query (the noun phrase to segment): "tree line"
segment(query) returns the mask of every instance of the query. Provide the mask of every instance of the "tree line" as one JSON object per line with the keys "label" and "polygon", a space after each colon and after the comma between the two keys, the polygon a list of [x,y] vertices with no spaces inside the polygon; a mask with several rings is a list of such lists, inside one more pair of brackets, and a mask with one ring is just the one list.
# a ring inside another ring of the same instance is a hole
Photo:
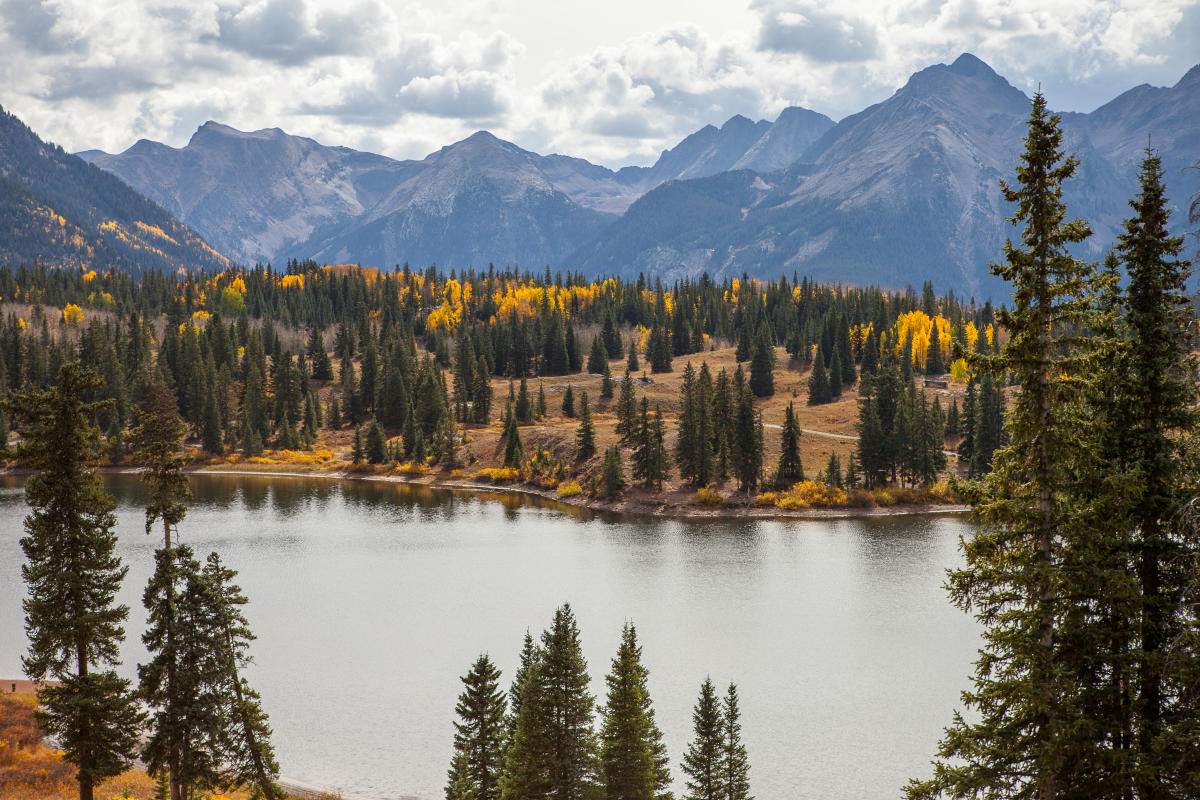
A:
{"label": "tree line", "polygon": [[[606,679],[607,701],[598,708],[589,688],[589,678],[574,612],[568,603],[556,610],[552,624],[537,641],[527,631],[515,676],[507,693],[500,688],[501,673],[484,653],[461,679],[465,687],[457,700],[453,754],[445,790],[447,800],[671,800],[670,760],[655,717],[636,627],[627,621]],[[686,787],[684,800],[751,800],[748,756],[741,736],[740,701],[735,683],[720,698],[710,678],[704,680],[693,714],[694,736],[681,761]]]}

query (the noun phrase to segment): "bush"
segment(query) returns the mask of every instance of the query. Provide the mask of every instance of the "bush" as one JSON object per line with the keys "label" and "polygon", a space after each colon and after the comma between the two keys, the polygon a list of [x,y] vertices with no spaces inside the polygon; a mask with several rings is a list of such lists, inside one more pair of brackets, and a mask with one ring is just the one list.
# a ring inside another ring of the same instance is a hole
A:
{"label": "bush", "polygon": [[502,467],[498,468],[485,468],[478,471],[471,478],[477,481],[486,481],[495,484],[505,484],[512,483],[519,479],[520,473],[518,469],[514,467]]}
{"label": "bush", "polygon": [[847,506],[854,508],[874,508],[876,504],[875,497],[870,491],[863,489],[852,489],[847,496]]}
{"label": "bush", "polygon": [[394,472],[400,474],[408,476],[420,476],[428,474],[429,468],[426,464],[411,461],[399,464],[395,467]]}
{"label": "bush", "polygon": [[567,483],[559,485],[557,489],[557,496],[561,498],[571,497],[581,494],[583,490],[578,481],[573,480]]}
{"label": "bush", "polygon": [[709,507],[721,507],[726,505],[726,499],[717,490],[706,487],[701,487],[696,493],[694,501],[697,505]]}

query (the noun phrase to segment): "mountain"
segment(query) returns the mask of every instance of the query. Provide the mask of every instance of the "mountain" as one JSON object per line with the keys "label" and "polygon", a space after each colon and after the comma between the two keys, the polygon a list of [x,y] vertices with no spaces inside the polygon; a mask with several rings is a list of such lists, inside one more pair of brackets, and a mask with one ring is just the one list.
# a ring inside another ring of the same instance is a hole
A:
{"label": "mountain", "polygon": [[611,169],[565,155],[538,155],[482,131],[419,160],[400,161],[287,134],[276,128],[245,133],[210,120],[181,149],[142,139],[120,155],[89,150],[79,154],[118,177],[206,235],[221,250],[246,263],[305,257],[385,265],[405,262],[459,267],[489,263],[541,265],[562,262],[566,255],[601,232],[645,192],[670,180],[705,177],[725,171],[750,156],[756,165],[781,163],[802,149],[834,122],[814,111],[787,108],[777,123],[734,116],[719,128],[708,125],[661,154],[654,166]]}
{"label": "mountain", "polygon": [[[482,131],[418,160],[398,161],[268,129],[246,133],[209,121],[181,149],[143,140],[119,155],[86,152],[93,163],[121,177],[232,256],[246,262],[302,257],[385,266],[400,263],[454,267],[518,264],[672,279],[700,274],[773,276],[795,272],[821,279],[898,287],[932,280],[937,288],[985,297],[1008,291],[987,269],[1013,233],[997,183],[1014,175],[1031,104],[1027,96],[970,53],[948,64],[935,64],[912,75],[890,98],[837,122],[805,108],[786,108],[774,122],[733,116],[720,126],[707,125],[661,153],[654,165],[613,170],[567,155],[534,153]],[[1135,87],[1090,113],[1063,113],[1064,146],[1081,164],[1064,191],[1070,213],[1088,219],[1095,233],[1078,254],[1096,259],[1115,239],[1136,186],[1136,168],[1148,139],[1161,150],[1178,231],[1182,229],[1186,204],[1200,186],[1200,171],[1187,170],[1200,152],[1200,73],[1197,66],[1170,88]]]}
{"label": "mountain", "polygon": [[307,138],[290,136],[276,128],[245,133],[211,121],[201,126],[182,149],[142,139],[120,155],[91,155],[92,164],[113,173],[182,220],[204,232],[217,248],[246,263],[264,262],[276,258],[288,246],[311,237],[317,230],[350,222],[384,198],[396,184],[412,176],[414,165],[342,147],[327,147]]}
{"label": "mountain", "polygon": [[555,187],[538,165],[539,157],[483,131],[443,149],[420,162],[403,162],[411,172],[372,207],[346,225],[331,228],[291,247],[293,253],[329,262],[356,262],[385,265],[407,262],[420,265],[435,263],[447,267],[481,266],[491,262],[539,267],[560,262],[566,254],[613,222],[614,216],[583,207]]}
{"label": "mountain", "polygon": [[[629,208],[621,223],[574,253],[571,262],[589,273],[616,269],[629,276],[642,271],[673,279],[706,271],[714,275],[776,275],[795,272],[821,279],[898,287],[931,279],[937,287],[984,296],[1005,292],[1005,285],[988,273],[987,263],[1000,257],[1002,243],[1012,232],[997,181],[1012,176],[1022,144],[1030,100],[975,56],[965,53],[950,65],[938,64],[918,72],[890,98],[842,120],[814,142],[788,168],[735,180],[720,176],[654,189]],[[1166,163],[1185,163],[1196,158],[1196,70],[1171,90],[1143,89],[1087,115],[1068,115],[1064,122],[1066,148],[1081,158],[1081,167],[1065,192],[1070,213],[1089,219],[1096,234],[1079,254],[1096,259],[1112,242],[1135,186],[1136,154],[1129,154],[1128,137],[1139,137],[1144,148],[1144,127],[1156,127],[1155,144],[1171,150]],[[718,196],[723,210],[688,225],[690,198]],[[1196,189],[1178,176],[1170,186],[1182,201]]]}
{"label": "mountain", "polygon": [[231,263],[187,226],[113,176],[50,143],[44,142],[16,117],[0,109],[0,264],[14,266],[36,262],[74,268],[116,268],[138,273],[145,270],[222,269]]}

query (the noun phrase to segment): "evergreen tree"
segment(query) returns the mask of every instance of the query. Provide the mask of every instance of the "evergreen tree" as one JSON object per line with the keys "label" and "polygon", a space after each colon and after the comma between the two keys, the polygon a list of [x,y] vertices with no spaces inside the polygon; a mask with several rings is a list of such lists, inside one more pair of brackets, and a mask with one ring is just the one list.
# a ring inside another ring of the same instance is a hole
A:
{"label": "evergreen tree", "polygon": [[991,375],[1011,369],[1021,388],[1009,419],[1011,445],[997,454],[978,513],[981,529],[962,542],[967,566],[950,572],[951,597],[985,624],[983,647],[971,688],[962,695],[972,714],[956,715],[943,740],[932,780],[910,786],[911,797],[1098,797],[1096,782],[1105,772],[1094,767],[1103,756],[1087,718],[1095,711],[1086,691],[1089,649],[1109,644],[1088,639],[1084,617],[1069,612],[1093,591],[1083,583],[1095,551],[1089,552],[1091,531],[1080,513],[1080,488],[1093,472],[1093,449],[1079,411],[1095,370],[1086,340],[1095,281],[1093,266],[1072,257],[1067,249],[1091,234],[1083,220],[1067,220],[1061,184],[1075,172],[1076,159],[1062,156],[1059,118],[1049,115],[1040,92],[1035,97],[1015,188],[1001,183],[1006,200],[1016,204],[1012,222],[1023,227],[1019,244],[1005,244],[1006,262],[992,269],[1014,285],[1013,308],[999,316],[1011,339],[998,356],[975,356],[976,365]]}
{"label": "evergreen tree", "polygon": [[519,423],[526,424],[532,423],[533,413],[533,405],[532,400],[528,392],[527,381],[523,375],[520,381],[520,386],[519,391],[516,397],[515,410],[517,417]]}
{"label": "evergreen tree", "polygon": [[266,800],[282,800],[285,796],[276,783],[279,769],[270,739],[272,733],[267,716],[260,703],[260,697],[241,673],[249,661],[248,648],[254,636],[241,609],[248,601],[234,581],[237,573],[223,565],[215,551],[207,557],[203,572],[203,597],[210,614],[213,637],[210,651],[216,660],[220,678],[216,691],[225,712],[222,728],[213,740],[214,749],[221,755],[221,783],[228,788],[252,786],[253,794]]}
{"label": "evergreen tree", "polygon": [[472,419],[477,424],[488,424],[492,399],[491,378],[485,359],[481,356],[478,360],[474,376],[474,381],[472,393]]}
{"label": "evergreen tree", "polygon": [[573,388],[569,383],[564,393],[561,409],[563,416],[568,418],[572,418],[576,417],[574,394]]}
{"label": "evergreen tree", "polygon": [[356,465],[362,463],[365,457],[361,427],[356,427],[353,439],[352,450],[352,463]]}
{"label": "evergreen tree", "polygon": [[612,400],[614,393],[614,385],[609,364],[605,362],[602,375],[600,395],[602,399]]}
{"label": "evergreen tree", "polygon": [[831,356],[828,372],[829,396],[831,400],[840,397],[842,393],[842,384],[841,379],[842,369],[842,365],[838,351],[834,349]]}
{"label": "evergreen tree", "polygon": [[544,632],[538,657],[529,667],[521,692],[513,742],[508,753],[502,796],[506,800],[533,800],[540,797],[549,800],[588,800],[596,790],[596,744],[593,723],[594,700],[588,690],[589,682],[576,620],[568,603],[556,610],[552,627]]}
{"label": "evergreen tree", "polygon": [[504,764],[506,699],[499,687],[500,672],[486,655],[481,655],[463,678],[464,689],[460,695],[455,709],[459,719],[455,720],[454,755],[446,792],[447,800],[460,800],[465,797],[481,800],[500,800],[500,778]]}
{"label": "evergreen tree", "polygon": [[[1106,361],[1104,402],[1107,457],[1119,465],[1119,479],[1128,492],[1112,518],[1120,519],[1118,535],[1130,547],[1136,592],[1114,598],[1113,618],[1137,620],[1137,630],[1120,629],[1119,634],[1132,639],[1137,684],[1131,731],[1137,753],[1132,789],[1140,799],[1175,798],[1183,786],[1200,792],[1200,729],[1195,725],[1194,708],[1180,702],[1179,688],[1187,683],[1179,654],[1189,650],[1180,644],[1196,637],[1200,624],[1195,614],[1180,614],[1200,560],[1200,534],[1193,528],[1172,523],[1194,493],[1186,476],[1186,439],[1195,434],[1200,417],[1196,410],[1196,365],[1190,333],[1195,324],[1186,287],[1190,262],[1180,258],[1184,239],[1169,235],[1170,210],[1164,193],[1162,164],[1157,153],[1148,149],[1139,172],[1139,194],[1129,203],[1135,214],[1125,221],[1115,255],[1129,278],[1124,301],[1126,334],[1116,358]],[[1193,645],[1190,655],[1200,663],[1200,649]]]}
{"label": "evergreen tree", "polygon": [[29,653],[21,660],[25,673],[35,681],[56,680],[59,684],[38,689],[38,722],[76,768],[80,800],[92,800],[95,784],[122,772],[131,761],[141,720],[127,681],[114,672],[128,607],[113,603],[127,570],[115,554],[114,502],[89,464],[98,457],[99,432],[89,421],[107,404],[84,402],[84,397],[103,383],[94,373],[70,362],[60,369],[53,389],[14,392],[9,408],[23,433],[17,457],[36,471],[27,481],[25,492],[30,507],[21,544],[27,560],[21,570],[29,592],[24,604]]}
{"label": "evergreen tree", "polygon": [[725,739],[724,721],[721,704],[711,680],[707,677],[701,687],[699,698],[693,712],[694,737],[683,757],[682,769],[687,778],[685,800],[727,800],[727,785],[724,779]]}
{"label": "evergreen tree", "polygon": [[368,461],[373,464],[383,464],[387,459],[386,437],[381,424],[377,421],[369,425],[366,441],[366,456]]}
{"label": "evergreen tree", "polygon": [[590,411],[587,392],[583,391],[581,395],[579,413],[579,424],[577,428],[575,440],[576,446],[576,461],[585,461],[591,458],[596,452],[595,437],[595,430]]}
{"label": "evergreen tree", "polygon": [[620,449],[618,445],[613,445],[606,450],[602,468],[601,477],[604,495],[609,498],[616,497],[626,485]]}
{"label": "evergreen tree", "polygon": [[808,383],[808,396],[807,405],[813,405],[824,404],[832,401],[832,396],[828,373],[822,355],[818,349]]}
{"label": "evergreen tree", "polygon": [[939,375],[943,374],[947,371],[941,351],[940,335],[938,326],[935,319],[931,329],[929,348],[927,352],[925,373],[932,375]]}
{"label": "evergreen tree", "polygon": [[628,350],[628,355],[626,367],[627,372],[631,373],[635,373],[641,369],[638,356],[638,346],[636,342],[631,341]]}
{"label": "evergreen tree", "polygon": [[523,454],[523,447],[514,413],[510,407],[506,412],[502,439],[504,443],[504,457],[503,462],[506,467],[519,467]]}
{"label": "evergreen tree", "polygon": [[647,684],[648,671],[641,662],[641,649],[634,626],[627,622],[623,628],[621,641],[610,672],[606,677],[607,703],[601,710],[602,720],[600,735],[600,780],[605,800],[670,800],[670,777],[665,744],[656,723]]}
{"label": "evergreen tree", "polygon": [[781,434],[781,452],[773,483],[775,489],[785,489],[804,479],[803,469],[799,449],[801,430],[794,412],[793,404],[789,403],[785,410],[785,416]]}
{"label": "evergreen tree", "polygon": [[738,482],[739,489],[749,494],[756,490],[762,473],[763,455],[763,442],[761,417],[753,402],[753,395],[743,379],[740,364],[734,380],[735,392],[738,396],[733,418],[731,458],[734,476]]}
{"label": "evergreen tree", "polygon": [[755,338],[751,358],[749,383],[751,390],[756,397],[768,397],[774,394],[775,390],[773,373],[775,365],[774,341],[771,336],[767,325],[761,324]]}
{"label": "evergreen tree", "polygon": [[543,385],[539,382],[539,388],[536,405],[536,415],[538,419],[543,419],[546,417],[547,411],[546,399]]}
{"label": "evergreen tree", "polygon": [[601,337],[598,335],[593,338],[587,363],[587,372],[591,374],[602,374],[608,366],[608,359],[607,352]]}
{"label": "evergreen tree", "polygon": [[[144,467],[141,477],[150,490],[150,502],[146,509],[146,531],[149,535],[155,523],[161,520],[163,528],[163,547],[156,551],[156,571],[144,595],[151,629],[143,636],[147,649],[156,656],[148,668],[139,667],[139,696],[151,707],[150,742],[142,755],[160,777],[170,776],[168,791],[170,800],[182,800],[184,794],[178,778],[188,771],[183,763],[185,751],[193,749],[187,741],[188,735],[196,736],[198,732],[184,723],[185,712],[193,702],[196,687],[177,680],[181,660],[176,641],[180,623],[177,610],[178,590],[184,577],[178,568],[180,558],[186,563],[191,554],[177,553],[172,545],[172,532],[185,516],[191,494],[182,469],[187,460],[181,448],[186,426],[178,415],[173,397],[164,385],[156,383],[150,387],[140,407],[138,425],[130,432],[137,458]],[[147,669],[157,678],[151,687],[146,681]]]}
{"label": "evergreen tree", "polygon": [[665,441],[665,425],[660,409],[656,409],[653,415],[648,412],[648,400],[643,396],[641,400],[638,430],[633,456],[633,478],[643,481],[644,487],[657,490],[661,489],[663,481],[669,477],[668,459]]}
{"label": "evergreen tree", "polygon": [[621,382],[616,408],[617,421],[615,427],[615,431],[620,439],[620,443],[625,446],[632,446],[638,426],[637,405],[632,378],[628,370]]}
{"label": "evergreen tree", "polygon": [[723,789],[722,795],[725,800],[752,800],[749,790],[749,765],[747,752],[741,738],[741,728],[738,691],[735,684],[731,683],[722,704],[722,742],[723,750],[720,763],[720,772]]}

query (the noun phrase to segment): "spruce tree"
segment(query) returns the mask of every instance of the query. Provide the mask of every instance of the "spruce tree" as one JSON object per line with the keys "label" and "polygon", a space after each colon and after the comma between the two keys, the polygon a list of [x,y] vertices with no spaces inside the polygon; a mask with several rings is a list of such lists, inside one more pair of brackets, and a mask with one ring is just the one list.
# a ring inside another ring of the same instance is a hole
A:
{"label": "spruce tree", "polygon": [[454,724],[454,757],[446,790],[447,800],[460,800],[465,797],[481,800],[500,800],[500,778],[504,765],[506,700],[504,692],[499,688],[500,672],[486,655],[480,655],[467,674],[461,678],[465,688],[459,696],[455,711],[458,717]]}
{"label": "spruce tree", "polygon": [[386,437],[381,424],[376,420],[369,426],[366,441],[366,456],[368,461],[373,464],[383,464],[387,459]]}
{"label": "spruce tree", "polygon": [[634,626],[628,621],[623,628],[621,642],[609,673],[606,677],[607,695],[606,705],[601,709],[602,721],[600,735],[600,782],[605,800],[670,800],[670,778],[666,748],[656,723],[647,683],[648,671],[641,662],[641,649]]}
{"label": "spruce tree", "polygon": [[563,416],[569,418],[574,418],[576,415],[574,393],[572,385],[568,384],[563,397],[561,408]]}
{"label": "spruce tree", "polygon": [[721,702],[717,696],[711,679],[706,678],[701,687],[699,698],[693,712],[694,737],[683,756],[682,771],[687,776],[685,800],[727,800],[727,792],[722,770],[725,753],[725,735]]}
{"label": "spruce tree", "polygon": [[616,497],[626,485],[620,449],[618,445],[612,445],[605,452],[601,475],[601,481],[605,497],[611,498]]}
{"label": "spruce tree", "polygon": [[596,454],[595,430],[590,411],[587,392],[583,391],[580,398],[579,417],[580,422],[577,428],[575,440],[577,461],[586,461]]}
{"label": "spruce tree", "polygon": [[[176,639],[180,624],[177,606],[179,589],[185,577],[179,570],[180,559],[187,563],[188,554],[176,553],[172,541],[172,532],[185,516],[191,494],[182,469],[187,460],[182,447],[186,426],[178,416],[174,399],[164,385],[157,383],[151,386],[139,409],[138,425],[130,432],[137,458],[144,468],[141,477],[150,490],[150,502],[146,509],[146,533],[150,534],[155,523],[161,520],[163,528],[163,545],[155,553],[156,571],[143,595],[151,628],[142,638],[154,659],[149,667],[139,666],[139,697],[151,707],[150,740],[142,756],[158,776],[171,776],[168,789],[171,800],[182,800],[184,794],[178,778],[187,771],[183,765],[188,735],[197,736],[198,732],[185,724],[184,715],[197,688],[176,679],[183,669]],[[146,674],[154,674],[157,680],[147,683]]]}
{"label": "spruce tree", "polygon": [[279,769],[270,739],[272,733],[267,715],[261,706],[259,693],[253,690],[242,673],[250,659],[248,652],[249,644],[255,638],[241,609],[249,601],[234,582],[237,573],[223,565],[218,554],[214,552],[207,557],[202,576],[204,601],[209,611],[212,636],[210,651],[217,664],[218,683],[215,690],[225,714],[222,726],[213,740],[216,752],[221,756],[221,783],[228,788],[251,787],[254,794],[266,800],[282,800],[285,796],[276,783]]}
{"label": "spruce tree", "polygon": [[785,489],[804,479],[803,467],[799,450],[799,445],[801,430],[795,415],[793,404],[789,402],[785,410],[785,416],[781,432],[781,453],[773,481],[774,489]]}
{"label": "spruce tree", "polygon": [[9,408],[23,434],[17,457],[36,471],[27,481],[25,495],[30,508],[21,545],[27,560],[21,571],[29,592],[24,604],[29,649],[21,664],[27,676],[36,681],[58,681],[38,690],[38,721],[76,768],[80,800],[92,800],[96,784],[125,770],[135,751],[141,720],[127,681],[114,672],[128,608],[114,602],[127,570],[116,555],[114,502],[89,464],[98,457],[99,431],[89,422],[107,403],[88,403],[83,397],[103,384],[96,374],[71,362],[60,368],[54,388],[14,392]]}
{"label": "spruce tree", "polygon": [[617,419],[615,430],[620,439],[621,444],[625,446],[632,446],[638,423],[637,410],[637,405],[632,378],[628,370],[621,382],[616,407],[616,415]]}
{"label": "spruce tree", "polygon": [[602,374],[605,370],[608,364],[608,359],[607,352],[601,337],[598,335],[593,338],[587,363],[587,372],[591,374]]}
{"label": "spruce tree", "polygon": [[660,489],[664,480],[669,477],[668,460],[665,442],[665,425],[660,408],[653,415],[649,412],[647,399],[643,396],[640,403],[640,411],[633,456],[633,477],[643,482],[644,487],[651,489]]}
{"label": "spruce tree", "polygon": [[504,444],[504,456],[503,463],[505,467],[519,467],[523,454],[523,447],[514,413],[510,407],[506,412],[502,437]]}
{"label": "spruce tree", "polygon": [[722,752],[720,764],[720,772],[723,789],[722,797],[726,800],[752,800],[749,790],[749,763],[746,749],[741,739],[741,729],[738,691],[735,684],[730,683],[722,705]]}
{"label": "spruce tree", "polygon": [[829,396],[830,400],[840,397],[842,393],[842,366],[838,350],[834,349],[831,355],[828,372]]}
{"label": "spruce tree", "polygon": [[925,373],[932,375],[941,375],[947,371],[941,352],[940,333],[935,319],[932,324],[929,347],[927,352]]}
{"label": "spruce tree", "polygon": [[1075,173],[1076,159],[1062,156],[1059,118],[1049,115],[1040,92],[1034,98],[1015,188],[1002,182],[1004,197],[1016,206],[1011,222],[1022,227],[1020,241],[1004,245],[1005,263],[993,266],[993,272],[1013,284],[1013,308],[999,316],[1011,338],[998,356],[975,356],[976,365],[991,374],[1011,369],[1021,389],[1009,417],[1010,445],[997,453],[977,515],[982,527],[962,542],[967,566],[950,572],[949,586],[953,600],[984,623],[984,642],[971,689],[962,694],[971,714],[957,715],[943,738],[931,780],[910,786],[910,796],[1049,798],[1059,796],[1095,797],[1096,760],[1104,756],[1087,720],[1095,709],[1083,689],[1091,648],[1108,644],[1087,639],[1087,621],[1069,611],[1092,591],[1084,582],[1090,557],[1090,527],[1080,513],[1080,488],[1094,472],[1092,437],[1079,411],[1096,369],[1087,341],[1095,282],[1094,267],[1072,256],[1068,249],[1091,234],[1086,222],[1067,219],[1061,184]]}
{"label": "spruce tree", "polygon": [[822,355],[818,349],[808,383],[808,405],[816,405],[831,402],[832,396],[829,378]]}
{"label": "spruce tree", "polygon": [[775,392],[774,379],[775,355],[773,339],[766,324],[761,324],[755,338],[751,358],[749,383],[751,390],[755,396],[760,398],[772,396]]}
{"label": "spruce tree", "polygon": [[734,380],[734,391],[737,397],[732,428],[732,436],[731,459],[734,476],[738,483],[739,489],[749,494],[756,490],[762,473],[763,455],[762,419],[754,404],[753,395],[742,377],[740,365]]}
{"label": "spruce tree", "polygon": [[[1113,614],[1137,620],[1137,631],[1131,631],[1137,687],[1133,711],[1137,755],[1134,788],[1139,799],[1178,797],[1178,787],[1190,783],[1181,767],[1200,747],[1200,729],[1188,721],[1187,709],[1178,702],[1182,674],[1179,641],[1200,631],[1196,616],[1179,613],[1200,559],[1200,534],[1193,528],[1172,523],[1194,493],[1185,474],[1187,436],[1195,434],[1200,417],[1195,408],[1197,383],[1190,331],[1195,329],[1187,287],[1190,262],[1180,258],[1184,239],[1169,235],[1170,210],[1164,192],[1162,163],[1157,153],[1148,149],[1139,172],[1139,194],[1129,203],[1135,214],[1126,221],[1115,253],[1129,280],[1124,299],[1126,335],[1116,358],[1108,363],[1105,393],[1107,456],[1119,465],[1122,484],[1129,491],[1120,509],[1136,577],[1136,605],[1120,601]],[[1200,790],[1199,770],[1190,779],[1191,790]]]}

